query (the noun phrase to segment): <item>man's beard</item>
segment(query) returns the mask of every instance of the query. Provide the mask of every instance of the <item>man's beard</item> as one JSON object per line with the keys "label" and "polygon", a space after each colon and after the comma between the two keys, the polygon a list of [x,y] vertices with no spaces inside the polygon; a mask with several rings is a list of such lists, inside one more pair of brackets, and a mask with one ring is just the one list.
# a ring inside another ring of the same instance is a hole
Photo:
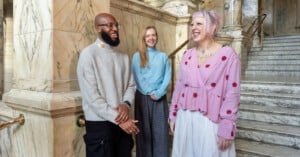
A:
{"label": "man's beard", "polygon": [[113,40],[112,39],[108,34],[109,33],[107,33],[103,31],[101,31],[101,36],[104,41],[108,44],[115,47],[116,46],[118,46],[120,42],[119,37],[117,37],[115,41]]}

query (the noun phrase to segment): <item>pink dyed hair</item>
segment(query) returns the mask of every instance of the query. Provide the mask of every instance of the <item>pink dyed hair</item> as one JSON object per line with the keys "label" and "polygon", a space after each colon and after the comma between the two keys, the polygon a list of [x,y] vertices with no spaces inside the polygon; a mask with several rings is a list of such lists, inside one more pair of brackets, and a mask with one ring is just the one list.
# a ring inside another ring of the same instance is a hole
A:
{"label": "pink dyed hair", "polygon": [[194,18],[199,17],[204,17],[206,22],[206,32],[213,38],[217,33],[220,23],[220,18],[214,10],[203,10],[195,12],[192,16],[192,20],[194,20]]}

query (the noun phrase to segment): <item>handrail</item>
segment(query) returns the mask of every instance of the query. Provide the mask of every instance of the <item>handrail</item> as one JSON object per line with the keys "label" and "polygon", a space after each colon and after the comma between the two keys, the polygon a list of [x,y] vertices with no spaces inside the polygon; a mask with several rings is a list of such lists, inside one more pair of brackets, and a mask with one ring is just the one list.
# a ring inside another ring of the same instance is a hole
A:
{"label": "handrail", "polygon": [[1,130],[10,126],[16,123],[20,123],[18,124],[23,125],[25,123],[25,119],[23,114],[20,114],[19,117],[15,118],[10,121],[0,124],[0,130]]}
{"label": "handrail", "polygon": [[[171,74],[171,92],[173,92],[175,83],[175,56],[179,51],[181,49],[187,44],[188,44],[189,40],[187,40],[185,41],[171,53],[170,52],[169,58],[171,58],[172,76]],[[172,97],[172,94],[171,95]]]}
{"label": "handrail", "polygon": [[[255,36],[254,35],[258,30],[259,27],[260,29],[262,25],[267,15],[268,14],[261,14],[263,15],[259,15],[252,23],[252,27],[251,25],[252,29],[255,24],[257,20],[258,21],[259,20],[258,24],[257,25],[257,26],[253,32],[252,31],[251,37]],[[261,18],[262,16],[262,20]]]}
{"label": "handrail", "polygon": [[182,48],[190,41],[188,40],[185,41],[171,53],[169,54],[169,58],[171,58],[175,56],[181,48]]}
{"label": "handrail", "polygon": [[81,115],[77,117],[77,126],[80,127],[84,127],[85,125],[85,121],[86,123],[84,116],[85,115]]}
{"label": "handrail", "polygon": [[[265,19],[267,16],[267,14],[260,14],[262,15],[258,15],[252,23],[250,27],[248,28],[247,33],[248,34],[250,34],[251,30],[252,32],[250,36],[251,40],[252,39],[256,32],[259,30],[262,32],[259,33],[264,33],[261,31],[262,29],[263,23]],[[263,45],[263,34],[259,34],[260,46],[262,49]],[[256,26],[254,30],[253,31],[254,26]]]}

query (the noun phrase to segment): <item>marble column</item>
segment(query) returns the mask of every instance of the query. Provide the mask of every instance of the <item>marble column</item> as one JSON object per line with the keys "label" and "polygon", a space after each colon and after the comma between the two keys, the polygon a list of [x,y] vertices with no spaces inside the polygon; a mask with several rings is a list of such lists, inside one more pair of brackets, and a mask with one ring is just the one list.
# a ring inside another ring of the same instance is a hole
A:
{"label": "marble column", "polygon": [[[171,98],[171,94],[173,89],[176,78],[183,53],[187,48],[188,50],[189,42],[185,42],[189,39],[189,28],[191,16],[196,9],[197,9],[197,5],[193,2],[195,0],[167,0],[162,7],[162,11],[163,10],[172,14],[178,16],[178,18],[176,26],[176,34],[175,43],[176,43],[174,48],[172,51],[186,43],[181,49],[176,52],[176,55],[171,58],[171,64],[174,71],[171,82],[171,85],[168,94],[167,98]],[[171,52],[169,53],[173,53],[175,52]]]}
{"label": "marble column", "polygon": [[165,1],[169,1],[167,0],[140,0],[154,7],[158,7],[159,8],[163,5]]}
{"label": "marble column", "polygon": [[197,10],[197,4],[193,1],[195,0],[168,0],[163,4],[162,9],[168,12],[178,16],[186,16],[191,14]]}
{"label": "marble column", "polygon": [[109,0],[94,1],[54,0],[29,0],[19,1],[15,0],[13,3],[13,22],[14,64],[13,86],[10,91],[4,94],[3,101],[6,105],[13,109],[15,118],[21,113],[25,116],[25,124],[22,126],[14,126],[12,137],[12,148],[13,156],[32,157],[80,157],[84,156],[84,145],[82,137],[84,133],[84,128],[78,128],[76,125],[77,116],[82,112],[81,105],[81,95],[78,87],[76,73],[76,67],[79,54],[82,48],[93,42],[96,38],[96,34],[93,21],[96,14],[100,12],[109,12]]}
{"label": "marble column", "polygon": [[[256,21],[256,23],[251,29],[251,25],[253,21],[253,20],[257,18],[259,14],[259,0],[244,0],[243,7],[244,15],[243,19],[245,22],[245,28],[249,29],[244,31],[248,31],[250,33],[247,35],[252,35],[253,31],[258,27],[258,23]],[[260,40],[258,32],[257,31],[251,40],[253,40],[252,45],[255,47],[260,47]],[[247,23],[246,21],[247,19]]]}
{"label": "marble column", "polygon": [[240,57],[242,62],[242,68],[244,68],[247,62],[247,48],[244,43],[248,40],[244,35],[242,27],[242,0],[225,0],[224,3],[223,25],[223,29],[219,32],[221,36],[226,35],[230,35],[233,39],[231,45],[236,52]]}
{"label": "marble column", "polygon": [[3,0],[0,0],[0,100],[1,100],[4,89],[4,83],[3,85],[4,79],[4,74],[3,76],[4,70],[4,58],[3,41],[3,18],[4,20],[3,15]]}
{"label": "marble column", "polygon": [[3,42],[4,56],[3,60],[4,64],[4,69],[3,74],[2,72],[4,79],[3,84],[4,90],[3,88],[4,93],[9,91],[10,90],[12,86],[13,74],[13,56],[14,52],[13,43],[13,0],[4,0],[3,6],[4,10],[4,14],[3,12],[4,18],[3,29],[4,31],[3,36],[4,44]]}
{"label": "marble column", "polygon": [[224,7],[224,26],[225,28],[234,29],[241,29],[242,19],[242,0],[225,0]]}

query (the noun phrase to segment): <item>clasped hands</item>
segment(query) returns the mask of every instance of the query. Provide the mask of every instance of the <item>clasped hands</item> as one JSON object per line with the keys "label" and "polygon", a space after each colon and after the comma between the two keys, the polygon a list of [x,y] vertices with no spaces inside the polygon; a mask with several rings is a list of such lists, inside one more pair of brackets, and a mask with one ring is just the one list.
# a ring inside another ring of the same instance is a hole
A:
{"label": "clasped hands", "polygon": [[118,114],[116,118],[115,117],[115,121],[119,126],[120,128],[128,134],[136,135],[139,131],[139,130],[135,123],[139,122],[138,121],[133,119],[130,119],[129,116],[129,108],[128,104],[124,103],[115,108],[118,112]]}

